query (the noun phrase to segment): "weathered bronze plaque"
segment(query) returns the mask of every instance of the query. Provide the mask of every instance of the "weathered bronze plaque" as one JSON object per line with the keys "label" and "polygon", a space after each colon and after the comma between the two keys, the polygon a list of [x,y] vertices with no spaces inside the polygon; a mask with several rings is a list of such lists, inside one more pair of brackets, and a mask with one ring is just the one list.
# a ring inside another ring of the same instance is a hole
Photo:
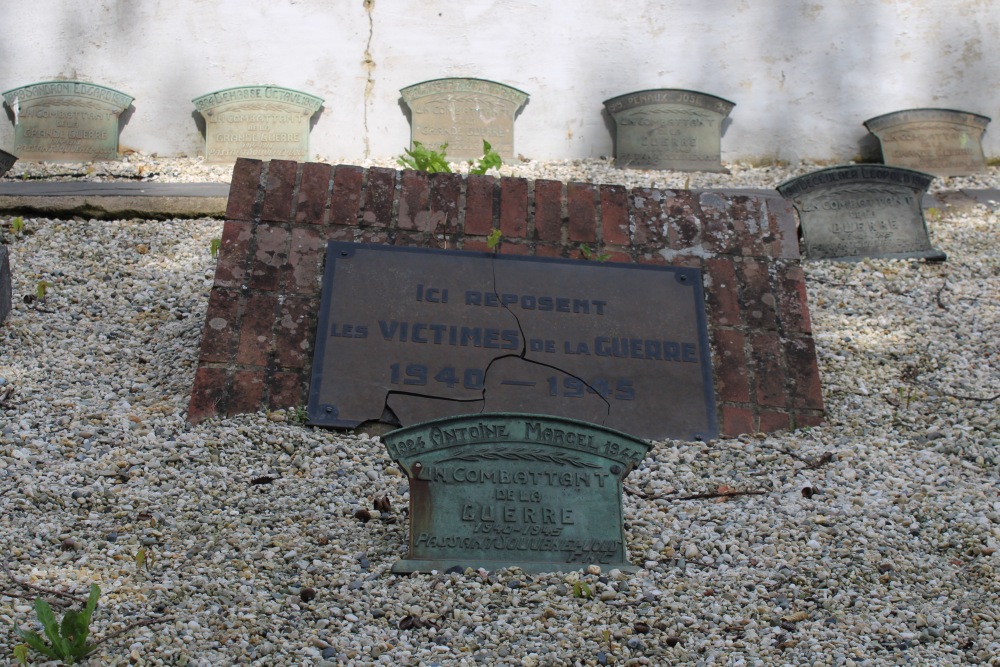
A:
{"label": "weathered bronze plaque", "polygon": [[934,176],[902,168],[873,165],[851,165],[824,169],[789,180],[777,187],[780,194],[791,201],[798,211],[807,257],[811,259],[859,259],[864,257],[946,259],[945,253],[931,247],[920,202]]}
{"label": "weathered bronze plaque", "polygon": [[985,130],[991,119],[978,114],[948,109],[925,108],[899,111],[875,117],[864,122],[865,127],[880,140],[884,164],[918,170],[938,176],[956,176],[984,172],[987,168],[981,142]]}
{"label": "weathered bronze plaque", "polygon": [[206,144],[205,161],[211,163],[234,163],[237,157],[307,161],[309,157],[310,120],[322,105],[324,99],[302,92],[274,86],[259,85],[230,88],[198,97],[193,102],[206,121]]}
{"label": "weathered bronze plaque", "polygon": [[624,433],[580,421],[530,414],[490,413],[424,422],[381,436],[392,458],[409,477],[410,503],[410,536],[408,557],[395,563],[391,571],[400,573],[470,567],[488,569],[516,566],[530,572],[577,570],[595,563],[605,568],[633,569],[626,554],[622,506],[622,481],[650,450],[650,444]]}
{"label": "weathered bronze plaque", "polygon": [[329,243],[310,394],[309,417],[313,424],[346,427],[381,418],[386,409],[404,426],[439,417],[486,412],[531,412],[557,415],[602,424],[651,439],[710,439],[717,434],[713,385],[700,270],[688,268],[608,264],[479,253],[333,242]]}
{"label": "weathered bronze plaque", "polygon": [[131,96],[113,89],[85,82],[68,80],[42,82],[6,91],[3,95],[5,103],[13,113],[15,128],[15,149],[20,159],[58,161],[114,160],[118,158],[119,116],[134,100]]}
{"label": "weathered bronze plaque", "polygon": [[12,309],[12,279],[9,262],[8,249],[7,245],[0,245],[0,324],[2,324]]}
{"label": "weathered bronze plaque", "polygon": [[515,116],[528,100],[528,94],[509,86],[486,80],[470,78],[446,78],[428,81],[410,86],[399,91],[411,112],[411,141],[416,141],[436,150],[439,145],[447,143],[447,157],[455,159],[470,159],[482,156],[484,139],[505,159],[513,159],[515,155],[513,129]]}
{"label": "weathered bronze plaque", "polygon": [[0,149],[0,178],[7,173],[17,160],[16,156]]}
{"label": "weathered bronze plaque", "polygon": [[717,172],[726,171],[721,164],[721,125],[736,104],[721,98],[698,92],[676,89],[657,89],[630,93],[604,101],[605,107],[616,123],[615,156],[618,167],[633,168]]}

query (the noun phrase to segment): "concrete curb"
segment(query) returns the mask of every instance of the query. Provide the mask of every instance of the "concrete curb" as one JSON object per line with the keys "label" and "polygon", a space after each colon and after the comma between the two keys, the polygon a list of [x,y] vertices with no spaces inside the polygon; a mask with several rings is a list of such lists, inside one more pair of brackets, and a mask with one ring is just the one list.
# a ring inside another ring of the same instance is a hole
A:
{"label": "concrete curb", "polygon": [[228,197],[229,183],[151,183],[3,182],[0,186],[0,214],[63,218],[77,216],[96,219],[112,219],[135,218],[163,220],[175,218],[224,217]]}

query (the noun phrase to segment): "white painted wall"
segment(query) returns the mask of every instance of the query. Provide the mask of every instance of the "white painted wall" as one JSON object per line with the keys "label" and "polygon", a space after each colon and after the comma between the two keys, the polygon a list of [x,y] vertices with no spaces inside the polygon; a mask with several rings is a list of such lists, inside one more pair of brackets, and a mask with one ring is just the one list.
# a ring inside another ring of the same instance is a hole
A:
{"label": "white painted wall", "polygon": [[[859,154],[866,118],[901,109],[926,106],[954,108],[997,117],[1000,113],[1000,0],[368,0],[0,0],[0,90],[57,78],[75,78],[116,88],[137,98],[121,135],[121,146],[164,155],[198,154],[205,145],[194,120],[192,98],[225,87],[269,83],[302,90],[327,100],[311,135],[311,152],[337,162],[398,155],[409,140],[409,127],[400,105],[399,88],[428,79],[455,76],[487,78],[519,88],[532,96],[515,124],[516,152],[538,160],[610,155],[612,130],[603,116],[603,100],[634,90],[663,87],[695,89],[737,102],[722,139],[723,159],[847,160]],[[1000,156],[1000,118],[983,138],[986,156]],[[13,148],[13,122],[0,115],[0,148]]]}

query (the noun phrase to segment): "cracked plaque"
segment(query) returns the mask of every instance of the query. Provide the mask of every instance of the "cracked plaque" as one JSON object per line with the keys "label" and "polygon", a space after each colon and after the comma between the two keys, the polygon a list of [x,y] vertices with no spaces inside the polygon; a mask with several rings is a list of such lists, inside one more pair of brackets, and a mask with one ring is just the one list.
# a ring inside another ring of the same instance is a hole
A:
{"label": "cracked plaque", "polygon": [[608,569],[636,570],[628,561],[623,524],[622,481],[650,450],[650,444],[621,432],[578,421],[533,414],[491,413],[424,422],[381,437],[391,457],[408,476],[410,495],[410,535],[408,556],[393,565],[392,572],[403,573],[470,567],[492,569],[515,566],[529,572],[578,570],[594,563]]}
{"label": "cracked plaque", "polygon": [[491,412],[543,413],[599,424],[644,438],[694,440],[714,438],[718,431],[700,270],[690,268],[641,266],[335,242],[329,242],[308,409],[312,424],[351,428],[363,422],[382,419],[407,425],[444,417]]}

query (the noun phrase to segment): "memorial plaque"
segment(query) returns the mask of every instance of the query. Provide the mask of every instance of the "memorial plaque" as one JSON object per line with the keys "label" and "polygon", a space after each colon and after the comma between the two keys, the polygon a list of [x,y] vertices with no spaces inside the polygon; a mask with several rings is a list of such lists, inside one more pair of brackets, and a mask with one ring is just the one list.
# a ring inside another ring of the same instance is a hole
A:
{"label": "memorial plaque", "polygon": [[9,261],[8,249],[6,245],[0,245],[0,324],[2,324],[12,309],[12,279]]}
{"label": "memorial plaque", "polygon": [[17,157],[0,149],[0,177],[4,176],[14,164],[17,161]]}
{"label": "memorial plaque", "polygon": [[78,161],[109,160],[118,159],[119,115],[134,101],[131,96],[111,88],[80,81],[48,81],[10,90],[3,94],[5,104],[13,111],[15,130],[15,149],[20,159],[47,161]]}
{"label": "memorial plaque", "polygon": [[333,242],[328,247],[309,403],[309,419],[312,424],[345,427],[380,418],[388,409],[403,426],[432,418],[484,412],[530,412],[552,414],[601,424],[652,439],[710,439],[718,433],[700,270],[688,268],[629,265]]}
{"label": "memorial plaque", "polygon": [[718,97],[693,91],[676,89],[657,89],[630,93],[604,101],[605,107],[616,123],[615,153],[617,166],[624,168],[658,169],[688,171],[726,172],[721,163],[721,125],[736,104]]}
{"label": "memorial plaque", "polygon": [[280,87],[259,85],[230,88],[198,97],[193,102],[206,121],[206,138],[205,161],[209,163],[234,163],[237,157],[305,161],[309,159],[310,120],[325,100],[309,94]]}
{"label": "memorial plaque", "polygon": [[941,261],[947,258],[944,253],[931,247],[921,206],[921,200],[934,176],[902,168],[873,165],[849,165],[829,168],[810,173],[780,184],[777,188],[780,194],[791,201],[798,211],[807,257],[811,259],[916,258]]}
{"label": "memorial plaque", "polygon": [[880,140],[884,164],[917,170],[939,176],[957,176],[985,172],[987,168],[981,141],[991,118],[973,113],[946,109],[924,108],[899,111],[875,117],[864,122],[865,127]]}
{"label": "memorial plaque", "polygon": [[651,445],[624,433],[578,421],[531,414],[491,413],[425,422],[381,436],[393,460],[405,471],[410,483],[410,533],[408,557],[392,566],[395,574],[468,567],[490,569],[516,566],[528,572],[569,571],[596,564],[606,569],[635,569],[628,563],[623,526],[622,481],[649,451]]}
{"label": "memorial plaque", "polygon": [[528,100],[528,94],[509,86],[486,80],[470,78],[447,78],[428,81],[410,86],[399,91],[411,112],[411,139],[435,150],[442,144],[447,143],[446,155],[450,159],[473,159],[483,156],[483,140],[487,141],[506,160],[515,158],[513,129],[515,116]]}

